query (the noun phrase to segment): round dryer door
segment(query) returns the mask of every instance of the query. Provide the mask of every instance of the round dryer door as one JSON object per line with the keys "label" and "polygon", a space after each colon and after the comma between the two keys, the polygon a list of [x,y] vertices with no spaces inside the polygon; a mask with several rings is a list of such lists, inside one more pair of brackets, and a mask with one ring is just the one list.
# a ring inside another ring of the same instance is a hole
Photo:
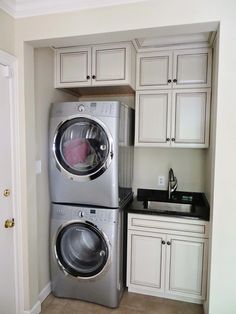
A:
{"label": "round dryer door", "polygon": [[57,130],[54,140],[54,151],[57,164],[64,173],[69,175],[70,178],[81,181],[94,179],[103,173],[109,167],[112,157],[112,139],[108,131],[101,124],[94,120],[82,117],[78,117],[64,122]]}
{"label": "round dryer door", "polygon": [[75,277],[86,278],[90,278],[102,273],[108,265],[109,249],[108,243],[102,233],[94,226],[92,224],[76,222],[75,223],[71,223],[63,227],[58,234],[55,247],[58,262],[67,273]]}

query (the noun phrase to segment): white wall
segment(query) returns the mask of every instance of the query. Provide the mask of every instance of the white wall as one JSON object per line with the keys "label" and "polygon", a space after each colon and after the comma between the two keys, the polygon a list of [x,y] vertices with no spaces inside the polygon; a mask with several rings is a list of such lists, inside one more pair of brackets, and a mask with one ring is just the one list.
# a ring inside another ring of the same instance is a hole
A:
{"label": "white wall", "polygon": [[13,54],[14,54],[14,43],[15,45],[14,38],[14,19],[6,13],[1,8],[0,11],[0,49],[10,53]]}
{"label": "white wall", "polygon": [[[26,206],[23,213],[24,229],[24,237],[25,241],[30,238],[36,226],[36,220],[28,221],[28,210],[36,211],[36,198],[29,181],[30,176],[34,176],[34,162],[30,162],[29,158],[35,158],[35,154],[28,154],[32,150],[36,150],[29,137],[34,137],[34,126],[29,122],[34,112],[29,103],[33,100],[26,95],[33,76],[25,71],[25,67],[34,67],[30,58],[25,58],[26,49],[32,54],[28,46],[23,44],[27,41],[31,41],[54,38],[80,36],[111,32],[124,32],[130,30],[130,34],[139,36],[149,29],[150,36],[155,34],[155,30],[168,30],[170,25],[175,29],[181,28],[189,33],[195,29],[204,29],[205,23],[220,21],[219,56],[219,73],[218,78],[216,140],[213,203],[213,212],[212,245],[210,273],[209,314],[235,314],[236,274],[235,262],[236,258],[235,242],[236,234],[235,222],[236,218],[236,193],[231,192],[235,189],[235,176],[231,174],[236,172],[236,133],[234,132],[236,111],[235,100],[235,81],[236,65],[235,61],[236,49],[236,4],[235,0],[181,0],[177,1],[167,0],[157,0],[141,3],[67,13],[20,19],[16,20],[16,50],[19,60],[19,70],[20,78],[19,87],[21,122],[22,128],[21,132],[22,194],[22,205]],[[38,245],[35,238],[24,247],[27,251],[25,257],[30,256],[27,272],[31,281],[37,280],[38,272],[33,268],[37,261],[37,256],[31,254],[34,250],[33,246]],[[36,296],[36,291],[25,290],[28,308],[34,304]],[[27,154],[29,163],[26,169],[25,160]],[[32,197],[27,197],[32,190]],[[114,33],[108,36],[115,38]]]}
{"label": "white wall", "polygon": [[77,98],[54,88],[54,54],[52,49],[48,48],[42,48],[40,49],[35,49],[34,59],[35,61],[35,112],[36,134],[36,160],[41,160],[42,170],[41,174],[37,175],[36,185],[37,205],[37,229],[38,233],[37,240],[38,257],[39,261],[38,266],[38,279],[39,292],[47,285],[50,280],[49,267],[49,227],[50,207],[50,203],[48,167],[48,137],[49,115],[50,105],[52,102],[69,101],[77,100]]}
{"label": "white wall", "polygon": [[[184,191],[205,192],[205,161],[206,151],[203,149],[189,149],[147,148],[135,148],[134,159],[134,192],[138,188],[167,189],[168,179],[168,172],[171,167],[173,169],[178,181],[178,191]],[[165,186],[163,187],[158,186],[158,176],[162,176],[165,175]]]}
{"label": "white wall", "polygon": [[[210,135],[210,146],[206,153],[206,177],[205,192],[208,200],[210,204],[210,227],[212,226],[213,211],[214,203],[213,205],[214,187],[214,183],[215,161],[215,156],[216,134],[216,124],[217,104],[218,82],[218,70],[219,48],[219,30],[214,42],[213,49],[212,75],[212,87],[211,108],[211,112]],[[208,279],[207,300],[205,306],[207,312],[209,305],[209,299],[210,277],[210,272],[208,272]],[[212,235],[210,238],[209,244],[210,250],[211,248],[212,240],[211,242]],[[211,255],[209,255],[209,266],[211,263]],[[210,229],[210,235],[213,230]]]}

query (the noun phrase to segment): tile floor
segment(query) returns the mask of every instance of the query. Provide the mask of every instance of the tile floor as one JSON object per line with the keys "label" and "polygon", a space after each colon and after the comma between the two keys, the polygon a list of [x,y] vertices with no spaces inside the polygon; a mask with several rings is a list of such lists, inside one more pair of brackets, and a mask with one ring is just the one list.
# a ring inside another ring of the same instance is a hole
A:
{"label": "tile floor", "polygon": [[76,300],[62,299],[56,298],[50,294],[42,304],[42,309],[41,314],[204,314],[202,305],[195,304],[155,297],[142,295],[134,293],[128,293],[126,290],[121,300],[119,308],[115,309],[111,309],[98,305],[81,301]]}

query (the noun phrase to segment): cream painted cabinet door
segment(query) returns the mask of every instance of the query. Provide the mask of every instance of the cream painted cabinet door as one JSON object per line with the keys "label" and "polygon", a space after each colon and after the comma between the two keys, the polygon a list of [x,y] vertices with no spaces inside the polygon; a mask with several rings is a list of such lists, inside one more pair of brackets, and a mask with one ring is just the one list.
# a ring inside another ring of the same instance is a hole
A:
{"label": "cream painted cabinet door", "polygon": [[167,239],[166,270],[167,268],[166,277],[165,292],[167,297],[176,296],[190,298],[197,302],[197,300],[204,300],[206,292],[207,262],[207,246],[208,242],[207,239],[170,235],[167,236]]}
{"label": "cream painted cabinet door", "polygon": [[152,91],[145,91],[141,92],[136,92],[136,115],[135,146],[169,146],[170,136],[170,124],[171,120],[170,118],[171,93],[168,91],[158,91],[160,92]]}
{"label": "cream painted cabinet door", "polygon": [[209,126],[210,104],[210,89],[187,89],[185,90],[177,90],[173,91],[172,100],[172,112],[171,135],[171,146],[176,147],[184,147],[201,148],[208,147],[209,143]]}
{"label": "cream painted cabinet door", "polygon": [[92,85],[96,86],[101,85],[101,86],[110,85],[115,85],[128,84],[130,80],[130,74],[128,70],[129,64],[131,59],[130,56],[130,49],[131,49],[129,44],[116,44],[112,45],[110,44],[102,46],[100,45],[92,47]]}
{"label": "cream painted cabinet door", "polygon": [[156,293],[164,292],[164,275],[165,271],[164,267],[165,263],[165,246],[164,244],[166,235],[155,233],[144,232],[138,231],[133,231],[129,230],[128,237],[128,242],[127,275],[127,286],[129,287],[129,291],[135,291],[135,288],[146,290],[148,287],[148,291],[153,291],[154,295]]}
{"label": "cream painted cabinet door", "polygon": [[55,68],[56,74],[56,87],[68,87],[91,86],[91,47],[86,47],[80,48],[77,47],[73,48],[65,48],[56,50],[55,55],[56,64]]}
{"label": "cream painted cabinet door", "polygon": [[211,53],[212,55],[211,49],[203,48],[199,49],[192,49],[178,50],[174,51],[173,62],[173,88],[194,88],[211,87],[211,62],[212,58]]}
{"label": "cream painted cabinet door", "polygon": [[136,88],[137,90],[154,89],[167,89],[172,87],[172,52],[159,52],[161,53],[153,52],[147,53],[139,53],[137,56],[137,63]]}

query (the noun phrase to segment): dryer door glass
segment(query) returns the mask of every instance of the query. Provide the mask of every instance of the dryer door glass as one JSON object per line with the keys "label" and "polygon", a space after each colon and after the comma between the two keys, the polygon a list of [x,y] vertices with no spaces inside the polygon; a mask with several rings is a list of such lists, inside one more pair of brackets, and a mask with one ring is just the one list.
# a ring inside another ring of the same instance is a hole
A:
{"label": "dryer door glass", "polygon": [[89,176],[99,171],[105,165],[110,153],[110,144],[108,136],[102,126],[95,121],[87,118],[76,118],[67,121],[61,125],[55,137],[54,146],[57,160],[60,166],[73,175],[82,176]]}
{"label": "dryer door glass", "polygon": [[107,263],[109,251],[108,246],[105,239],[98,229],[94,226],[87,223],[72,223],[63,228],[59,233],[57,238],[56,245],[56,250],[58,259],[60,263],[63,267],[66,272],[76,277],[91,277],[96,275],[103,270]]}

